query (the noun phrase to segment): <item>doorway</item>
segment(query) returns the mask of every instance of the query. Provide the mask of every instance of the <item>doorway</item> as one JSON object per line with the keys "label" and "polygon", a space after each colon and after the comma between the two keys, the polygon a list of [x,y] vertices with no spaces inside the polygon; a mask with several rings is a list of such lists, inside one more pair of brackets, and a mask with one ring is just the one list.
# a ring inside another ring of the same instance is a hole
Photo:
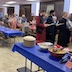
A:
{"label": "doorway", "polygon": [[31,4],[26,4],[28,5],[20,5],[20,16],[22,16],[22,14],[26,14],[25,15],[27,19],[27,21],[30,21],[31,17]]}
{"label": "doorway", "polygon": [[14,14],[14,7],[7,7],[7,11],[8,15],[10,15]]}

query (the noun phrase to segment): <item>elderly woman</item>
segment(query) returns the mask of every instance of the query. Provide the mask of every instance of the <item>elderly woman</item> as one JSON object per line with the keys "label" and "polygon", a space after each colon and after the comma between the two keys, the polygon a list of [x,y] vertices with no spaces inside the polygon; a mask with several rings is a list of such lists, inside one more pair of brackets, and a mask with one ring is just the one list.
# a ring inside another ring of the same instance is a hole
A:
{"label": "elderly woman", "polygon": [[31,31],[32,36],[33,34],[36,29],[36,20],[34,16],[32,21],[30,21],[30,25],[31,24],[29,27]]}
{"label": "elderly woman", "polygon": [[57,44],[63,46],[63,47],[67,47],[69,43],[70,36],[70,32],[68,28],[67,27],[67,19],[69,18],[69,14],[66,12],[64,12],[62,18],[59,22],[59,23],[63,23],[63,25],[61,25],[57,28],[59,29],[58,40]]}
{"label": "elderly woman", "polygon": [[9,18],[9,27],[12,29],[16,29],[17,22],[16,18],[12,15],[10,15]]}
{"label": "elderly woman", "polygon": [[4,22],[4,26],[7,27],[9,27],[8,23],[9,17],[8,19],[8,15],[5,15],[2,20]]}
{"label": "elderly woman", "polygon": [[22,17],[19,17],[19,19],[17,25],[21,30],[23,25],[22,22]]}
{"label": "elderly woman", "polygon": [[23,13],[22,18],[22,23],[27,22],[27,19],[25,15]]}

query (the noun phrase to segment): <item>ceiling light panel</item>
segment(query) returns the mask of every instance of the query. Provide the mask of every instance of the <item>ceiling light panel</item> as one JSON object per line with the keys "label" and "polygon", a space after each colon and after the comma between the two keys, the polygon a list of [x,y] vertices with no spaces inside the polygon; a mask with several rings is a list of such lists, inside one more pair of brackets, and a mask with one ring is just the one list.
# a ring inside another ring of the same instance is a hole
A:
{"label": "ceiling light panel", "polygon": [[1,5],[4,6],[9,6],[11,5],[3,4],[5,5]]}
{"label": "ceiling light panel", "polygon": [[10,2],[6,2],[6,4],[13,4],[17,2],[15,1],[8,1]]}
{"label": "ceiling light panel", "polygon": [[28,1],[38,1],[36,0],[25,0]]}

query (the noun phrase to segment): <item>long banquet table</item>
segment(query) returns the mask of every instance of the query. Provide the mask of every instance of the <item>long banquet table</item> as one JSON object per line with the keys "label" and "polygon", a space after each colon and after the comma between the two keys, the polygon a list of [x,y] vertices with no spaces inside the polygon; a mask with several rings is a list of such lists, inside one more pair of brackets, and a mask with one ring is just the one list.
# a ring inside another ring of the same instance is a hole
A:
{"label": "long banquet table", "polygon": [[0,32],[4,34],[4,35],[8,37],[11,36],[22,36],[22,32],[17,30],[15,30],[8,28],[3,27],[5,26],[0,26]]}
{"label": "long banquet table", "polygon": [[40,49],[37,44],[36,46],[32,48],[28,48],[23,46],[23,43],[16,43],[13,47],[12,51],[15,52],[16,51],[28,59],[33,62],[37,65],[43,69],[48,72],[57,72],[55,71],[60,72],[72,72],[72,70],[68,69],[65,65],[66,64],[60,64],[59,61],[61,59],[57,59],[51,56],[50,53],[42,51]]}

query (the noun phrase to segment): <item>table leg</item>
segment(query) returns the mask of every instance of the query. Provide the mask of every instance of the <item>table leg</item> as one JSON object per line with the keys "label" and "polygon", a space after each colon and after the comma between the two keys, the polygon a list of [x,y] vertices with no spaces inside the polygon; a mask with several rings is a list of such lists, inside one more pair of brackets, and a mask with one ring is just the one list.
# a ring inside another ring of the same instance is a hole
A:
{"label": "table leg", "polygon": [[[43,70],[39,68],[41,67],[38,67],[38,70],[34,71],[32,71],[32,62],[31,60],[30,67],[30,71],[27,67],[27,58],[25,58],[25,67],[17,69],[18,72],[36,72],[41,71]],[[44,69],[43,72],[45,72]]]}
{"label": "table leg", "polygon": [[47,72],[45,71],[43,70],[43,72]]}
{"label": "table leg", "polygon": [[33,72],[37,72],[41,71],[45,72],[42,68],[38,67],[38,70],[37,70]]}
{"label": "table leg", "polygon": [[14,39],[14,45],[15,43],[15,37]]}
{"label": "table leg", "polygon": [[19,72],[30,72],[30,71],[27,67],[27,58],[25,58],[25,67],[19,68],[16,70]]}
{"label": "table leg", "polygon": [[27,58],[25,58],[25,72],[26,72],[27,64]]}
{"label": "table leg", "polygon": [[16,38],[19,43],[19,40],[17,36]]}
{"label": "table leg", "polygon": [[31,60],[30,71],[31,72],[32,72],[32,62]]}
{"label": "table leg", "polygon": [[40,67],[38,67],[38,71],[40,71]]}

